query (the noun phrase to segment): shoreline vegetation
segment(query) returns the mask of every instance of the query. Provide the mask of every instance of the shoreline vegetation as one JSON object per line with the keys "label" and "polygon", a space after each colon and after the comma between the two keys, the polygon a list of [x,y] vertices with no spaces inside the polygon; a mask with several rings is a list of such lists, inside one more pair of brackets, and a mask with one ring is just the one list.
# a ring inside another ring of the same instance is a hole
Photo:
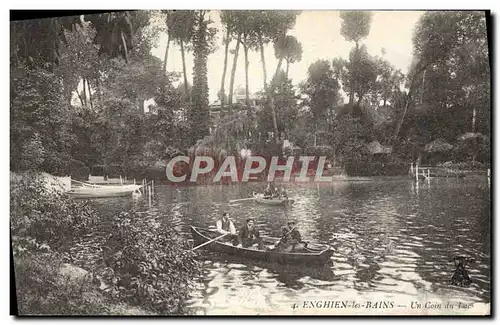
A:
{"label": "shoreline vegetation", "polygon": [[[187,244],[171,229],[161,228],[154,216],[123,212],[115,217],[108,230],[96,226],[99,217],[90,206],[46,188],[36,175],[40,172],[87,181],[97,165],[108,178],[154,179],[157,184],[166,178],[165,171],[168,161],[177,156],[211,156],[217,168],[227,156],[239,157],[237,163],[241,165],[249,154],[263,157],[326,156],[333,167],[331,174],[356,177],[407,175],[412,163],[470,170],[490,168],[491,101],[486,12],[462,11],[431,11],[423,13],[414,28],[412,62],[406,74],[389,62],[384,49],[372,54],[364,43],[370,32],[373,13],[366,11],[343,11],[331,17],[340,20],[340,31],[324,31],[325,42],[330,42],[329,33],[338,32],[352,47],[347,57],[334,57],[318,60],[308,66],[306,80],[292,80],[288,67],[301,61],[304,49],[300,40],[290,34],[301,11],[275,11],[140,10],[10,22],[10,171],[23,176],[11,181],[10,215],[19,314],[55,315],[143,313],[164,314],[185,314],[184,301],[189,295],[192,282],[201,271]],[[207,59],[221,46],[225,49],[221,85],[209,85]],[[249,61],[249,52],[260,52],[264,78],[261,90],[252,95],[249,91],[248,70],[258,68],[258,63]],[[182,73],[167,71],[168,50],[182,52]],[[151,54],[163,34],[167,35],[167,49],[163,60]],[[235,87],[235,71],[243,66],[247,77],[244,88]],[[192,80],[186,70],[185,51],[193,52]],[[279,65],[266,68],[265,52],[273,51]],[[216,103],[209,103],[209,88],[220,88]],[[214,23],[214,15],[219,16],[220,24]]]}
{"label": "shoreline vegetation", "polygon": [[160,218],[137,212],[124,212],[114,217],[109,229],[102,229],[97,213],[84,201],[76,201],[59,192],[47,189],[35,173],[27,173],[11,184],[11,239],[14,262],[18,311],[20,315],[118,315],[185,314],[184,305],[194,281],[201,273],[201,269],[187,241],[181,238],[174,229],[169,229],[160,224]]}

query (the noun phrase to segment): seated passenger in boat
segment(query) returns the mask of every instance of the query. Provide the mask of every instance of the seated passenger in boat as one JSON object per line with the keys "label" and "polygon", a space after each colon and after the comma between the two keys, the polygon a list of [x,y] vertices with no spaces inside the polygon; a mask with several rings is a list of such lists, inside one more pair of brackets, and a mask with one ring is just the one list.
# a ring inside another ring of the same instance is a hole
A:
{"label": "seated passenger in boat", "polygon": [[290,252],[301,251],[305,250],[301,236],[300,232],[296,228],[296,223],[293,221],[289,221],[287,226],[282,227],[282,236],[280,242],[275,246],[278,250]]}
{"label": "seated passenger in boat", "polygon": [[281,191],[281,193],[280,194],[282,199],[287,200],[288,200],[288,196],[286,191],[282,186]]}
{"label": "seated passenger in boat", "polygon": [[227,212],[224,212],[221,219],[217,220],[216,224],[217,230],[218,233],[222,235],[223,234],[229,234],[225,236],[220,240],[226,242],[230,241],[234,244],[232,245],[237,245],[238,241],[238,238],[236,233],[236,229],[234,225]]}
{"label": "seated passenger in boat", "polygon": [[272,196],[273,192],[273,190],[271,186],[271,183],[268,183],[266,188],[263,192],[264,196],[264,198],[270,198]]}
{"label": "seated passenger in boat", "polygon": [[238,247],[245,247],[245,248],[253,246],[257,243],[258,249],[263,249],[263,244],[262,239],[260,236],[259,230],[255,227],[253,219],[250,218],[246,220],[246,224],[242,226],[239,230],[238,238],[239,242]]}

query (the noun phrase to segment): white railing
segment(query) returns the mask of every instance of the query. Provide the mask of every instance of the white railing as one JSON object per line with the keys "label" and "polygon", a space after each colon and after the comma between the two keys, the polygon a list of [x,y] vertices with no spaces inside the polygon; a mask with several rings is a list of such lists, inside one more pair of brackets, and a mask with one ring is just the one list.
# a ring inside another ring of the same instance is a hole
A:
{"label": "white railing", "polygon": [[430,180],[431,176],[430,175],[430,169],[433,167],[425,166],[419,166],[418,163],[415,163],[415,167],[413,163],[412,163],[410,167],[410,175],[414,177],[417,181],[419,180],[419,176],[421,176],[428,180]]}

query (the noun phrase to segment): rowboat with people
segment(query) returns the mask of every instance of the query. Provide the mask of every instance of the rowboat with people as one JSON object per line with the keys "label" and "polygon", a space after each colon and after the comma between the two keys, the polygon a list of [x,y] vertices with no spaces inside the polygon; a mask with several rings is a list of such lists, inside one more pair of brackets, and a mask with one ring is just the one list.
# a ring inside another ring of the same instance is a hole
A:
{"label": "rowboat with people", "polygon": [[323,245],[318,245],[310,244],[299,252],[290,252],[277,250],[275,247],[281,238],[262,236],[263,248],[259,249],[256,247],[242,247],[236,246],[231,243],[213,239],[220,237],[220,233],[214,230],[190,226],[195,245],[200,247],[205,243],[207,243],[204,248],[210,251],[231,255],[235,255],[246,258],[281,264],[307,264],[322,265],[328,262],[333,254],[333,250],[329,246]]}
{"label": "rowboat with people", "polygon": [[265,205],[282,205],[293,204],[295,200],[283,197],[279,197],[265,196],[264,194],[260,193],[253,193],[253,197],[257,203]]}

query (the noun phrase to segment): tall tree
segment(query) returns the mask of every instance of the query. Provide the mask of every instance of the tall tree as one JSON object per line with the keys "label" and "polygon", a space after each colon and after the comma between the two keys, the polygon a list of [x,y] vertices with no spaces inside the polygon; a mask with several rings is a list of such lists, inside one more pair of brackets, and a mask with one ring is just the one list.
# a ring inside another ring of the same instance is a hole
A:
{"label": "tall tree", "polygon": [[249,10],[242,11],[235,12],[235,27],[238,32],[240,36],[239,40],[243,48],[245,64],[244,63],[245,79],[245,101],[246,105],[249,105],[249,97],[248,74],[249,63],[248,56],[248,52],[250,48],[251,44],[251,39],[254,34],[255,23],[257,22],[256,17],[254,12]]}
{"label": "tall tree", "polygon": [[189,117],[192,132],[191,139],[193,145],[198,140],[209,134],[210,121],[209,110],[208,80],[207,73],[207,63],[208,55],[215,50],[215,37],[217,30],[209,25],[213,22],[208,18],[208,11],[198,9],[195,13],[195,27],[193,37],[194,65],[193,72],[193,88],[192,105],[190,106]]}
{"label": "tall tree", "polygon": [[396,97],[402,87],[404,79],[404,76],[402,72],[396,68],[386,60],[382,58],[377,58],[376,62],[378,74],[375,86],[375,92],[374,96],[373,96],[377,106],[379,105],[380,101],[382,101],[382,106],[386,108],[388,100],[393,107],[396,101]]}
{"label": "tall tree", "polygon": [[359,106],[364,96],[375,88],[376,81],[378,72],[377,60],[368,53],[365,45],[362,45],[359,49],[351,51],[350,56],[350,62],[355,62],[357,64],[351,65],[353,78],[354,82],[354,92],[357,96],[357,106]]}
{"label": "tall tree", "polygon": [[[278,62],[275,73],[273,79],[276,79],[281,68],[283,60],[287,54],[293,48],[291,44],[298,43],[294,36],[286,35],[283,30],[281,36],[277,37],[274,43],[274,47],[275,55],[278,60]],[[274,105],[274,101],[273,96],[268,96],[268,103],[271,107],[274,130],[275,141],[279,143],[280,137],[278,133],[277,117]],[[280,83],[274,82],[269,90],[269,94],[272,94],[274,92],[274,88],[278,85],[283,85]]]}
{"label": "tall tree", "polygon": [[167,44],[165,52],[163,65],[162,70],[166,72],[167,71],[167,67],[168,55],[170,44],[170,34],[167,34]]}
{"label": "tall tree", "polygon": [[[371,22],[372,18],[372,13],[367,11],[344,11],[340,13],[341,23],[341,33],[347,41],[355,41],[355,52],[359,51],[359,44],[360,40],[368,36],[370,29]],[[354,76],[352,76],[351,84],[351,88],[349,91],[349,104],[353,106],[354,100],[354,94],[356,87]],[[357,64],[357,62],[350,61],[351,69],[352,71]],[[357,59],[357,53],[353,56]]]}
{"label": "tall tree", "polygon": [[280,37],[281,37],[282,33],[292,28],[295,24],[297,16],[300,14],[300,11],[284,10],[280,10],[264,11],[252,11],[252,25],[251,34],[248,40],[249,47],[253,50],[260,52],[263,75],[263,81],[264,89],[267,89],[267,73],[264,49],[264,45],[274,41]]}
{"label": "tall tree", "polygon": [[232,111],[233,101],[234,84],[237,65],[238,59],[239,49],[241,41],[241,33],[238,33],[236,40],[236,43],[233,55],[233,61],[231,73],[230,84],[228,102],[229,100],[229,109],[230,113]]}
{"label": "tall tree", "polygon": [[318,60],[309,66],[307,80],[301,84],[301,91],[306,97],[303,104],[310,109],[314,133],[314,145],[316,145],[316,140],[321,124],[325,132],[329,122],[331,113],[339,98],[339,84],[334,75],[334,72],[328,60]]}
{"label": "tall tree", "polygon": [[221,111],[224,112],[225,98],[226,98],[225,91],[225,82],[227,69],[227,65],[229,49],[229,45],[231,41],[233,31],[235,27],[234,24],[234,14],[230,11],[221,11],[220,16],[221,22],[224,27],[226,31],[225,37],[223,39],[223,44],[225,45],[224,58],[223,71],[221,79],[221,88],[219,92],[219,98],[221,102]]}
{"label": "tall tree", "polygon": [[171,40],[170,38],[170,34],[168,31],[168,23],[169,25],[168,16],[170,10],[161,10],[160,14],[162,19],[163,19],[166,29],[167,35],[167,43],[164,58],[162,70],[166,72],[167,70],[167,66],[169,49]]}
{"label": "tall tree", "polygon": [[[186,67],[185,56],[185,51],[187,50],[186,45],[189,45],[192,40],[193,35],[196,21],[196,15],[194,11],[190,10],[172,10],[167,13],[167,22],[168,34],[173,40],[179,44],[181,52],[183,71],[184,82],[185,88],[188,84]],[[184,92],[190,97],[187,87]]]}
{"label": "tall tree", "polygon": [[293,37],[291,38],[290,38],[286,45],[286,50],[284,54],[284,59],[285,59],[287,63],[286,70],[286,78],[288,79],[289,66],[291,62],[292,63],[299,62],[302,58],[302,54],[303,52],[301,43],[295,38]]}
{"label": "tall tree", "polygon": [[351,105],[351,101],[349,106],[354,115],[359,116],[361,113],[361,109],[359,106],[365,95],[368,94],[375,89],[378,72],[378,68],[376,58],[372,57],[367,51],[366,46],[362,45],[359,49],[353,48],[350,52],[349,61],[339,58],[334,59],[332,63],[335,75],[341,82],[343,90],[347,92],[350,97],[350,101],[354,100],[354,95],[357,95],[357,105]]}
{"label": "tall tree", "polygon": [[276,114],[277,131],[274,131],[274,121],[272,118],[273,111],[269,105],[259,112],[259,132],[267,135],[270,130],[290,138],[294,124],[297,120],[298,112],[297,97],[290,79],[286,79],[285,72],[281,69],[271,81],[269,87],[273,92],[269,95],[273,97],[274,111]]}
{"label": "tall tree", "polygon": [[[489,109],[490,73],[486,32],[485,12],[457,12],[427,12],[422,16],[417,24],[413,37],[414,51],[414,64],[409,74],[409,87],[405,107],[394,132],[394,139],[398,136],[408,111],[409,106],[421,106],[420,111],[425,114],[427,125],[436,125],[430,135],[432,138],[443,137],[451,140],[461,133],[470,131],[479,108],[482,132],[489,133]],[[425,71],[425,79],[422,77]],[[425,96],[421,95],[425,90]]]}

